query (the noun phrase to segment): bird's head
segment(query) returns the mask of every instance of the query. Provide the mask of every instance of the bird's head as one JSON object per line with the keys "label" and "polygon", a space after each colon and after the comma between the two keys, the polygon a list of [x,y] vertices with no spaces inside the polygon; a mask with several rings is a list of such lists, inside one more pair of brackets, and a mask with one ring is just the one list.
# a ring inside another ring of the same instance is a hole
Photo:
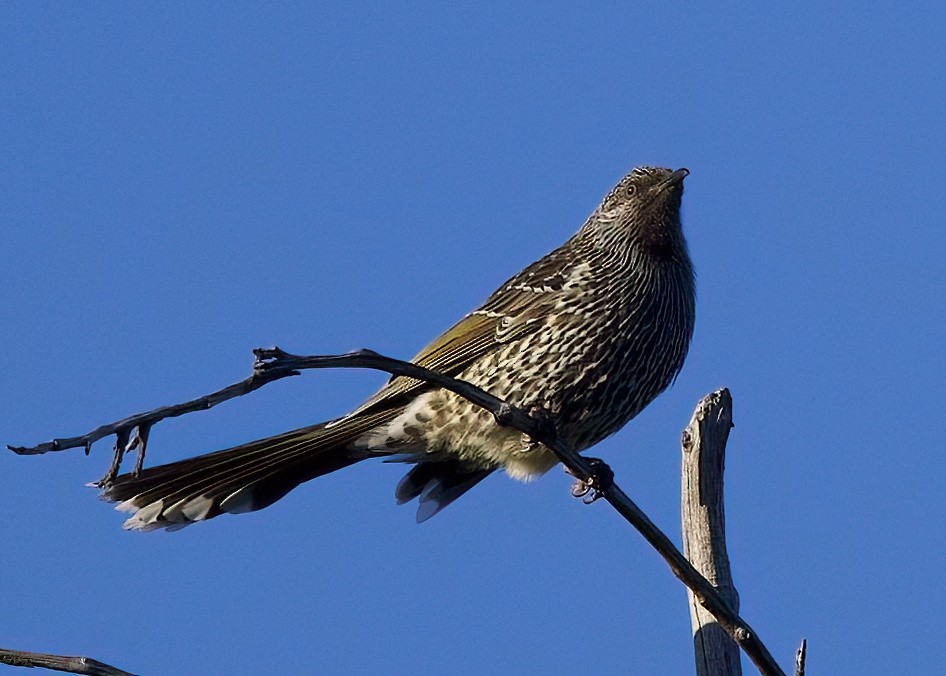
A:
{"label": "bird's head", "polygon": [[600,244],[622,248],[638,245],[652,253],[660,255],[672,255],[686,250],[680,223],[680,209],[683,190],[683,182],[689,171],[685,168],[675,170],[641,165],[629,173],[609,192],[588,222],[596,231]]}

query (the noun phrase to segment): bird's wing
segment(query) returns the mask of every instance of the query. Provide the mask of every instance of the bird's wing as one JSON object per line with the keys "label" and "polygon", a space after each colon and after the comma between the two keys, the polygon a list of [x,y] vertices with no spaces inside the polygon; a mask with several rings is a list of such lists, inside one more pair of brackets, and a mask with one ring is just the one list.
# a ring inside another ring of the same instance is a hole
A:
{"label": "bird's wing", "polygon": [[[411,361],[416,364],[450,376],[456,376],[472,363],[503,344],[516,340],[539,328],[554,308],[568,276],[566,267],[569,263],[555,251],[531,265],[497,289],[481,307],[466,316],[420,351]],[[403,377],[394,377],[377,393],[350,415],[355,415],[402,404],[405,396],[410,397],[431,386],[419,381]]]}

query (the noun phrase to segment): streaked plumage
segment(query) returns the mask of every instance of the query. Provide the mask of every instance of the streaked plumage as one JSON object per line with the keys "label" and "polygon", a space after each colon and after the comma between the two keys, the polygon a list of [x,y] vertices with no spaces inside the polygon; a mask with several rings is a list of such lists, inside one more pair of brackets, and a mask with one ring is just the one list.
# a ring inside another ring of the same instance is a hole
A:
{"label": "streaked plumage", "polygon": [[[428,345],[412,360],[421,365],[469,381],[519,407],[539,406],[549,414],[562,440],[581,451],[620,429],[673,381],[683,364],[694,326],[695,296],[693,272],[680,224],[680,204],[686,172],[640,166],[620,181],[570,240],[502,285],[485,303]],[[490,415],[453,394],[403,378],[394,378],[360,407],[344,417],[217,452],[144,470],[139,477],[120,475],[102,494],[133,515],[125,524],[128,529],[176,528],[226,512],[239,513],[267,507],[301,483],[374,456],[415,463],[395,489],[399,503],[419,498],[418,522],[431,516],[497,469],[523,481],[542,474],[557,463],[552,453],[514,431],[497,426]]]}

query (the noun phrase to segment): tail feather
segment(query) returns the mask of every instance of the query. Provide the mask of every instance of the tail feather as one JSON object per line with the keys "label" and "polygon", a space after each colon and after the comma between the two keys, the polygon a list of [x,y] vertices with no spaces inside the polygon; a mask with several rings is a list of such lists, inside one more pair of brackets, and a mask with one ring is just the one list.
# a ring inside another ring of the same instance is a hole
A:
{"label": "tail feather", "polygon": [[435,515],[488,476],[493,470],[471,465],[461,460],[447,459],[422,462],[413,467],[398,483],[395,494],[398,504],[403,504],[416,498],[420,500],[415,521],[422,523]]}
{"label": "tail feather", "polygon": [[353,464],[368,457],[369,452],[353,450],[350,445],[366,428],[365,421],[352,420],[351,424],[327,426],[322,423],[228,449],[143,470],[137,477],[131,473],[122,475],[103,490],[102,499],[119,503],[116,508],[133,514],[124,524],[126,529],[149,530],[160,528],[173,530],[226,513],[241,513],[261,509],[275,502],[301,483]]}
{"label": "tail feather", "polygon": [[148,531],[158,529],[177,530],[195,522],[210,519],[225,513],[242,513],[259,510],[274,503],[302,483],[343,468],[375,455],[397,455],[403,461],[417,463],[398,484],[395,495],[399,504],[418,498],[417,522],[426,521],[489,475],[493,469],[473,465],[455,458],[436,457],[426,453],[423,447],[401,453],[394,449],[367,449],[357,441],[367,433],[397,416],[396,408],[369,414],[356,415],[299,429],[216,452],[145,469],[138,474],[128,473],[119,476],[103,490],[101,498],[118,503],[115,508],[132,514],[123,524],[126,529]]}

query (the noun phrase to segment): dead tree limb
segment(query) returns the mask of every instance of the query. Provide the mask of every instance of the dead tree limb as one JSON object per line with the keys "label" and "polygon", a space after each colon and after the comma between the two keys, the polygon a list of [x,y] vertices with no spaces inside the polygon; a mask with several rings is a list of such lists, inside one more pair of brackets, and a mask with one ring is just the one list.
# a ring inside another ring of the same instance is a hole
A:
{"label": "dead tree limb", "polygon": [[12,666],[33,668],[37,667],[64,672],[94,676],[135,676],[130,673],[88,657],[62,656],[50,654],[0,649],[0,663]]}
{"label": "dead tree limb", "polygon": [[807,647],[807,640],[803,639],[796,653],[795,667],[794,672],[794,676],[805,676]]}
{"label": "dead tree limb", "polygon": [[[732,400],[729,391],[725,388],[705,396],[698,404],[682,436],[681,509],[684,555],[714,587],[734,612],[739,611],[739,597],[733,584],[726,546],[723,483],[726,444],[732,424]],[[739,648],[713,616],[696,601],[692,592],[688,592],[697,676],[742,676]]]}
{"label": "dead tree limb", "polygon": [[[162,419],[196,410],[201,410],[256,389],[269,382],[310,368],[368,368],[418,380],[453,392],[492,413],[498,424],[515,429],[548,447],[585,488],[593,492],[594,498],[602,497],[636,528],[667,562],[673,572],[693,593],[695,598],[710,612],[757,666],[762,674],[784,676],[783,672],[762,642],[744,620],[735,613],[707,580],[701,576],[671,541],[615,483],[609,468],[599,460],[583,457],[557,440],[553,425],[541,411],[525,412],[472,385],[405,361],[389,358],[369,350],[361,350],[341,355],[317,356],[296,356],[275,348],[253,350],[256,357],[253,376],[235,385],[181,405],[165,407],[104,426],[84,436],[50,442],[37,447],[10,447],[13,451],[22,454],[33,454],[62,449],[67,442],[72,447],[84,446],[87,450],[92,441],[114,433],[121,439],[127,439],[132,429],[140,425],[151,426]],[[116,445],[116,459],[112,465],[121,464],[119,455],[129,443]]]}

